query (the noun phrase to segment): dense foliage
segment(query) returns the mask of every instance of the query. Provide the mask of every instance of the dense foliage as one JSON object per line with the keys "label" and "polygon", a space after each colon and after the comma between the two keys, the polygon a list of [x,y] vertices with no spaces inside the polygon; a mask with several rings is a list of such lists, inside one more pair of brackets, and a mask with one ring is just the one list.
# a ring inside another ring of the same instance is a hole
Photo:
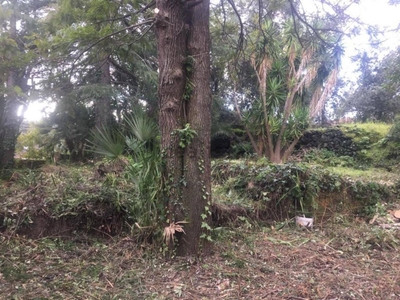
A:
{"label": "dense foliage", "polygon": [[345,104],[346,110],[351,111],[356,113],[356,118],[361,121],[374,121],[392,122],[396,115],[400,113],[400,100],[399,96],[400,82],[400,47],[391,52],[381,60],[368,56],[367,52],[359,56],[359,69],[361,74],[359,80],[359,86],[346,100]]}
{"label": "dense foliage", "polygon": [[[144,0],[117,4],[99,0],[70,1],[16,1],[5,1],[0,12],[5,24],[1,30],[2,45],[5,55],[2,59],[2,81],[7,83],[2,89],[13,89],[16,98],[8,99],[12,93],[4,91],[0,107],[3,116],[9,115],[8,109],[16,110],[21,103],[26,107],[29,102],[37,99],[55,102],[55,109],[42,126],[41,133],[51,136],[46,139],[46,152],[50,155],[60,149],[74,160],[82,160],[85,155],[84,149],[91,130],[104,125],[118,127],[123,121],[123,114],[132,112],[138,106],[144,106],[150,117],[157,119],[157,56],[153,14]],[[238,2],[213,4],[210,25],[212,42],[212,53],[213,133],[226,135],[231,139],[242,140],[246,136],[254,151],[260,156],[265,155],[274,161],[286,160],[296,142],[316,115],[324,118],[324,102],[334,87],[342,53],[340,36],[354,34],[347,30],[356,24],[346,23],[349,17],[344,8],[333,4],[331,8],[337,13],[335,18],[318,9],[308,13],[295,1],[278,1],[253,3]],[[348,109],[355,110],[359,119],[392,120],[397,111],[398,69],[398,50],[394,50],[379,63],[365,54],[360,55],[360,86],[349,99]],[[4,129],[0,140],[8,139],[0,148],[13,150],[21,118],[12,118],[17,121],[13,126],[2,116],[0,124]],[[7,79],[16,76],[20,78],[13,83]],[[33,80],[28,83],[29,75]]]}

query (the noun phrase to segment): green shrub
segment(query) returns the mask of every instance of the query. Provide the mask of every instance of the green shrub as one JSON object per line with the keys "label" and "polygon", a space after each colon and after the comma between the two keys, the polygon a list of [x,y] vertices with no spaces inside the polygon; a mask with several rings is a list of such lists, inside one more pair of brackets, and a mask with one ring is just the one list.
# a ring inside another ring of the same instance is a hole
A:
{"label": "green shrub", "polygon": [[306,152],[303,158],[303,162],[318,164],[325,166],[333,167],[337,166],[344,167],[355,167],[358,165],[354,158],[349,156],[338,156],[335,152],[324,149],[311,149]]}
{"label": "green shrub", "polygon": [[44,138],[41,134],[39,128],[32,125],[27,132],[21,134],[18,138],[16,148],[16,154],[22,158],[31,159],[44,159],[48,156],[43,146],[44,142]]}
{"label": "green shrub", "polygon": [[[161,185],[161,160],[157,136],[158,132],[157,125],[145,115],[142,112],[135,115],[125,116],[125,131],[113,131],[103,128],[93,131],[92,151],[102,155],[112,162],[120,164],[125,173],[124,177],[128,184],[133,184],[133,189],[131,199],[125,206],[132,219],[142,226],[151,226],[157,223],[159,218],[163,216],[163,204],[159,196]],[[111,186],[113,186],[113,182],[118,179],[109,174]],[[114,192],[119,193],[118,189]]]}
{"label": "green shrub", "polygon": [[[327,170],[319,165],[312,166],[304,164],[294,164],[290,163],[278,165],[267,164],[263,165],[257,163],[245,162],[216,161],[213,167],[221,172],[213,173],[214,180],[227,188],[218,190],[219,193],[226,193],[234,196],[236,204],[239,198],[248,207],[251,202],[254,210],[264,218],[281,219],[290,218],[298,214],[314,215],[315,214],[324,215],[327,210],[331,212],[339,212],[356,215],[369,216],[382,201],[390,202],[395,196],[392,190],[385,185],[366,181],[353,181],[345,177]],[[216,196],[220,199],[226,199],[226,197]],[[327,151],[326,156],[332,155]]]}

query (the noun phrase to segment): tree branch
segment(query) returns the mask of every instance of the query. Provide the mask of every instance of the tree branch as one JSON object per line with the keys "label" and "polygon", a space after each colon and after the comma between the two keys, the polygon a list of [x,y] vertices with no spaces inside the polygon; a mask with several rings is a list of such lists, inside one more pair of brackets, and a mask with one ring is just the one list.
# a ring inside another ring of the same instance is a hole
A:
{"label": "tree branch", "polygon": [[233,0],[227,0],[228,2],[231,6],[235,13],[238,18],[240,26],[239,38],[238,41],[237,54],[241,52],[243,48],[244,38],[244,26],[239,13],[237,9]]}
{"label": "tree branch", "polygon": [[[85,53],[104,40],[120,33],[124,31],[139,27],[145,25],[151,24],[150,29],[154,24],[156,19],[152,18],[147,20],[143,22],[126,27],[120,30],[116,31],[101,38],[96,41],[86,48],[75,58],[73,63],[72,64],[72,69],[73,69],[75,64],[82,56]],[[148,29],[136,40],[139,40],[145,34],[150,30]]]}
{"label": "tree branch", "polygon": [[[304,24],[309,28],[311,29],[311,30],[321,42],[327,45],[332,47],[335,46],[335,43],[330,43],[325,40],[321,35],[319,32],[320,31],[324,31],[337,32],[342,34],[343,35],[344,34],[342,31],[330,29],[328,28],[314,28],[306,19],[302,17],[296,9],[293,3],[293,0],[288,0],[290,5],[292,14],[293,14]],[[338,42],[341,38],[341,36],[338,38]]]}

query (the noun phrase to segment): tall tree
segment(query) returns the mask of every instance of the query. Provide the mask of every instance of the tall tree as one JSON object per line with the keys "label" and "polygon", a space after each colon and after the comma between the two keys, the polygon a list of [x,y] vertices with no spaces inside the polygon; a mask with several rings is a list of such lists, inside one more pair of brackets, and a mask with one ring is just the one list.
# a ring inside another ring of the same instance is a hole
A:
{"label": "tall tree", "polygon": [[354,113],[357,119],[364,122],[370,120],[389,122],[393,121],[396,115],[400,113],[400,98],[399,94],[400,86],[400,47],[388,53],[381,61],[364,52],[358,56],[359,70],[360,75],[358,79],[359,85],[347,98],[343,105],[343,111]]}
{"label": "tall tree", "polygon": [[265,38],[261,37],[262,41],[258,41],[257,46],[251,57],[253,67],[256,73],[259,87],[260,103],[256,102],[253,108],[248,111],[247,126],[251,126],[257,118],[264,126],[253,132],[257,134],[258,142],[256,147],[257,153],[267,156],[274,163],[285,162],[294,149],[299,139],[308,127],[309,122],[321,112],[328,95],[332,92],[336,82],[341,53],[340,48],[337,44],[329,45],[310,39],[303,38],[302,42],[298,40],[294,29],[289,22],[285,31],[276,36],[272,31],[279,32],[274,26],[268,26],[264,31],[267,36],[276,38],[269,39],[265,43]]}
{"label": "tall tree", "polygon": [[178,243],[177,250],[179,255],[198,254],[201,243],[201,234],[208,218],[207,203],[210,204],[211,196],[210,140],[211,118],[210,61],[209,6],[209,0],[196,1],[156,0],[156,15],[157,21],[156,28],[158,51],[159,73],[159,121],[161,133],[161,149],[164,161],[163,179],[168,216],[168,221],[174,226],[185,220],[185,234],[177,233]]}
{"label": "tall tree", "polygon": [[36,44],[39,38],[37,22],[35,18],[50,1],[41,1],[38,3],[33,1],[11,0],[9,1],[2,1],[2,5],[0,9],[0,15],[3,19],[3,25],[0,30],[1,50],[0,62],[2,69],[2,73],[0,77],[3,81],[0,90],[2,94],[0,97],[0,169],[11,169],[14,165],[14,158],[16,141],[19,134],[20,125],[23,119],[23,113],[28,104],[28,94],[30,87],[28,83],[31,78],[32,71],[37,62]]}
{"label": "tall tree", "polygon": [[[128,3],[99,0],[61,0],[55,11],[48,16],[47,23],[50,34],[48,47],[50,51],[47,65],[48,75],[45,82],[46,89],[53,101],[57,102],[53,120],[58,122],[59,137],[65,140],[70,151],[84,153],[80,150],[88,137],[89,131],[83,132],[83,129],[96,127],[100,128],[121,123],[123,114],[131,112],[138,103],[145,103],[148,110],[155,111],[156,93],[156,66],[154,34],[150,33],[154,20],[147,15],[139,13],[143,6],[142,1]],[[85,119],[75,120],[79,115],[76,111],[83,113],[86,109]],[[84,120],[88,121],[82,126]]]}

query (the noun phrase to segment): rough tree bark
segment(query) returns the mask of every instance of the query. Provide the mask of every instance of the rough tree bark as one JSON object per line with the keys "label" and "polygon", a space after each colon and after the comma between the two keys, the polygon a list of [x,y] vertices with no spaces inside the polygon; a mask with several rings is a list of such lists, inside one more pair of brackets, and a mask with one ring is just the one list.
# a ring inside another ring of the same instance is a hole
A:
{"label": "rough tree bark", "polygon": [[[98,128],[106,127],[112,124],[112,118],[111,101],[110,96],[107,94],[101,96],[96,100],[95,105],[95,126]],[[111,84],[110,63],[107,56],[102,58],[100,62],[100,73],[99,83],[104,87],[109,87]]]}
{"label": "rough tree bark", "polygon": [[188,18],[191,22],[189,26],[187,49],[188,54],[187,61],[188,66],[191,70],[188,75],[187,91],[191,90],[191,94],[189,100],[185,102],[188,122],[197,134],[193,140],[185,149],[184,157],[185,177],[187,185],[183,190],[183,197],[182,199],[184,207],[188,208],[187,217],[190,222],[186,227],[186,232],[178,250],[178,254],[183,255],[198,253],[198,240],[202,232],[202,226],[209,216],[209,210],[211,206],[211,172],[210,149],[211,119],[211,110],[212,102],[210,82],[211,77],[210,58],[209,8],[209,0],[204,0],[188,11]]}
{"label": "rough tree bark", "polygon": [[[210,138],[211,116],[210,60],[209,9],[209,0],[197,1],[163,0],[156,0],[156,16],[158,20],[156,26],[159,66],[159,121],[161,133],[161,149],[164,162],[163,174],[164,194],[167,209],[168,223],[183,221],[188,221],[184,226],[185,234],[178,234],[177,254],[182,255],[194,255],[198,254],[201,241],[202,225],[207,203],[211,202],[211,195]],[[193,139],[182,148],[179,144],[181,137],[179,133],[185,126],[187,123],[196,133]]]}
{"label": "rough tree bark", "polygon": [[17,140],[19,133],[19,129],[23,119],[23,113],[18,117],[18,112],[21,105],[25,105],[25,103],[20,100],[15,90],[16,85],[16,76],[17,76],[15,71],[10,71],[8,76],[7,85],[7,95],[4,108],[3,115],[1,118],[0,131],[0,169],[5,170],[12,169],[14,166],[14,162],[15,148]]}

